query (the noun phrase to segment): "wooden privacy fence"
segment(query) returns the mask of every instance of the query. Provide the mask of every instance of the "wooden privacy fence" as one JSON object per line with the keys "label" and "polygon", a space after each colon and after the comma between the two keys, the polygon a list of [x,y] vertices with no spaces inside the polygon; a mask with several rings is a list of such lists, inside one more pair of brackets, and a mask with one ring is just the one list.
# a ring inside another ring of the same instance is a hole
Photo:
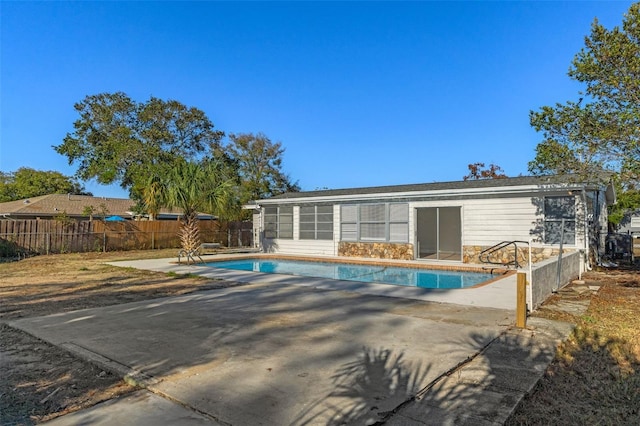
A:
{"label": "wooden privacy fence", "polygon": [[[155,221],[141,222],[129,221],[115,222],[87,221],[27,220],[0,220],[0,257],[20,257],[32,254],[67,253],[76,252],[133,250],[148,249],[175,248],[181,247],[178,234],[180,223],[176,221]],[[248,222],[235,222],[221,223],[217,221],[200,221],[200,234],[202,242],[218,242],[224,247],[251,247],[253,243],[252,223]]]}

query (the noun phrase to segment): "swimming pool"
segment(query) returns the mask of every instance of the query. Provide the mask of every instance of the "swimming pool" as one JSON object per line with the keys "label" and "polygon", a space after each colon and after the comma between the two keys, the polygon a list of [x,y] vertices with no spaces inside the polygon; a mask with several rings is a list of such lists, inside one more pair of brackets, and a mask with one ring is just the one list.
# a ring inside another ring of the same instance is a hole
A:
{"label": "swimming pool", "polygon": [[274,259],[262,259],[252,258],[212,262],[205,263],[207,266],[219,268],[246,271],[292,275],[364,282],[388,284],[433,289],[449,289],[468,288],[495,278],[493,274],[476,272],[433,270],[403,267],[354,264]]}

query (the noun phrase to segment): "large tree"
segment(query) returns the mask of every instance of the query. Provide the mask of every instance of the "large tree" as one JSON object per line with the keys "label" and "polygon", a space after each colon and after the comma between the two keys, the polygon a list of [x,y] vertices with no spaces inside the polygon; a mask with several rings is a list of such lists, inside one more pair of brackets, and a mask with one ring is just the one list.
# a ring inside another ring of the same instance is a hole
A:
{"label": "large tree", "polygon": [[593,22],[590,35],[585,38],[585,46],[573,59],[568,74],[570,78],[584,85],[584,90],[577,94],[578,99],[543,107],[530,113],[530,122],[535,129],[543,134],[544,140],[537,146],[535,159],[529,163],[529,171],[535,174],[566,173],[575,174],[579,177],[593,179],[598,176],[611,176],[604,171],[612,172],[622,198],[636,191],[640,177],[640,3],[634,3],[624,17],[622,27],[617,26],[609,30],[600,25],[597,19]]}
{"label": "large tree", "polygon": [[4,172],[0,171],[0,202],[4,202],[18,200],[38,196],[52,194],[64,194],[91,195],[82,185],[72,178],[56,171],[42,171],[26,167],[22,167],[13,172]]}
{"label": "large tree", "polygon": [[301,190],[296,182],[292,182],[289,176],[282,171],[282,156],[285,151],[280,142],[273,143],[265,134],[242,133],[229,135],[229,143],[226,148],[227,153],[237,166],[240,179],[240,202],[245,203],[249,201],[276,195],[286,192],[295,192]]}
{"label": "large tree", "polygon": [[132,197],[140,199],[148,176],[163,170],[170,170],[172,164],[182,158],[194,159],[206,152],[217,148],[224,133],[214,129],[214,125],[204,112],[194,107],[188,107],[175,100],[164,100],[152,97],[148,101],[140,103],[133,100],[121,91],[88,96],[74,106],[80,117],[73,123],[74,131],[66,135],[62,144],[54,147],[57,152],[67,157],[70,164],[78,164],[76,176],[83,180],[93,179],[102,184],[118,183],[124,188],[129,190]]}

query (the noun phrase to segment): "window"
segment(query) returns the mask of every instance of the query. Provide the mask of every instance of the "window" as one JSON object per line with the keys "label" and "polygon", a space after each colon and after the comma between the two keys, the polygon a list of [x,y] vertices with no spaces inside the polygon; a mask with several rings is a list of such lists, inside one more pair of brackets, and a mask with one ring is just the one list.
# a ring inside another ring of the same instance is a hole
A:
{"label": "window", "polygon": [[408,205],[404,203],[389,204],[389,242],[408,242],[409,224]]}
{"label": "window", "polygon": [[293,206],[282,206],[280,207],[265,207],[264,224],[265,237],[270,238],[293,239]]}
{"label": "window", "polygon": [[265,238],[277,238],[278,222],[277,218],[278,208],[276,207],[265,207],[264,226]]}
{"label": "window", "polygon": [[369,241],[408,242],[409,218],[407,203],[381,203],[379,204],[345,205],[341,205],[341,241]]}
{"label": "window", "polygon": [[367,241],[386,241],[386,204],[372,204],[370,205],[361,205],[359,211],[359,218],[360,240]]}
{"label": "window", "polygon": [[357,224],[357,216],[358,212],[357,205],[341,205],[341,241],[358,241]]}
{"label": "window", "polygon": [[546,197],[544,201],[544,241],[548,244],[560,244],[561,238],[563,244],[575,244],[576,232],[576,214],[575,197],[571,196],[565,196],[563,197]]}
{"label": "window", "polygon": [[285,207],[279,207],[278,218],[278,238],[285,239],[293,239],[293,206],[287,206]]}
{"label": "window", "polygon": [[322,240],[333,240],[333,206],[300,206],[300,217],[299,221],[300,225],[299,236],[300,239]]}

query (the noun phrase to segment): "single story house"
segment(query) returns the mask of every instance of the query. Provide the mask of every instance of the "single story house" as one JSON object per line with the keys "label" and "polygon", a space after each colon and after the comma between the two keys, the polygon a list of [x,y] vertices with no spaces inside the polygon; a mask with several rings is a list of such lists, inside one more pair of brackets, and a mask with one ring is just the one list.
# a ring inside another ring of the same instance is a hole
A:
{"label": "single story house", "polygon": [[[64,215],[72,219],[81,220],[88,220],[87,208],[93,208],[93,219],[97,219],[103,216],[118,216],[126,220],[146,220],[146,217],[142,217],[133,212],[135,202],[130,199],[101,197],[67,194],[49,194],[15,201],[0,203],[0,220],[5,219],[23,220],[34,219],[52,219]],[[177,220],[182,213],[177,210],[162,209],[156,217],[157,220]],[[215,219],[211,214],[199,214],[200,220],[208,220]]]}
{"label": "single story house", "polygon": [[607,206],[616,202],[612,185],[578,182],[570,176],[537,176],[343,189],[294,192],[255,201],[249,208],[254,208],[254,235],[259,236],[259,244],[262,251],[292,255],[331,256],[415,260],[419,259],[479,263],[482,252],[503,242],[515,241],[528,252],[529,244],[534,262],[548,258],[558,253],[559,249],[583,252],[585,262],[596,252],[604,251],[604,239],[607,228]]}
{"label": "single story house", "polygon": [[624,217],[619,226],[617,232],[621,233],[625,233],[632,234],[636,238],[640,237],[640,210],[637,210],[626,213]]}

